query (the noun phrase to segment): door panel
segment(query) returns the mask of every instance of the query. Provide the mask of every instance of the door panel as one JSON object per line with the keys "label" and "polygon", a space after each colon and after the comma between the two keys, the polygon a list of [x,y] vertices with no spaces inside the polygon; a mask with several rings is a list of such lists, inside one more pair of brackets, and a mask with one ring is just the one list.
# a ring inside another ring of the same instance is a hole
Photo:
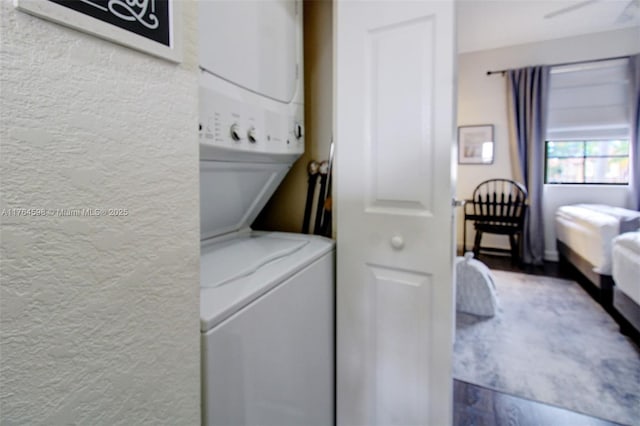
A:
{"label": "door panel", "polygon": [[335,92],[337,259],[337,414],[338,425],[443,425],[452,423],[452,386],[451,367],[454,303],[452,282],[453,238],[451,201],[453,193],[452,170],[454,138],[454,28],[453,1],[425,2],[335,2]]}
{"label": "door panel", "polygon": [[[431,287],[430,277],[422,273],[397,270],[381,266],[369,265],[371,276],[370,287],[374,290],[373,328],[372,333],[375,344],[374,361],[375,371],[371,372],[376,378],[376,417],[379,424],[389,425],[398,424],[420,424],[420,419],[425,419],[428,397],[428,383],[429,375],[428,366],[429,356],[428,349],[430,341],[428,312],[432,309],[426,308],[431,302]],[[404,392],[396,392],[401,387]]]}
{"label": "door panel", "polygon": [[[365,98],[369,107],[365,119],[370,128],[370,146],[367,167],[367,181],[370,198],[369,208],[378,209],[382,213],[388,208],[392,214],[404,209],[407,214],[426,213],[431,200],[430,190],[421,183],[428,179],[432,157],[432,119],[429,100],[432,92],[433,42],[433,19],[429,18],[407,21],[367,31],[367,56],[365,68],[366,91]],[[415,49],[405,48],[414,44],[413,40],[425,40]]]}

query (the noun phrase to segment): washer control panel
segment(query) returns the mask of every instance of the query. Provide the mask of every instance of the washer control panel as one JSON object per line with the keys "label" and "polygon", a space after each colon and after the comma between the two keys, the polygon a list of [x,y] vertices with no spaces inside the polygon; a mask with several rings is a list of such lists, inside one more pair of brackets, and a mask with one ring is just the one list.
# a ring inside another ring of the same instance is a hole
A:
{"label": "washer control panel", "polygon": [[228,97],[213,90],[201,86],[199,94],[200,111],[199,136],[200,144],[213,146],[240,151],[250,151],[263,153],[286,154],[304,153],[303,127],[301,113],[302,107],[296,108],[294,103],[279,109],[289,111],[288,114],[263,108]]}

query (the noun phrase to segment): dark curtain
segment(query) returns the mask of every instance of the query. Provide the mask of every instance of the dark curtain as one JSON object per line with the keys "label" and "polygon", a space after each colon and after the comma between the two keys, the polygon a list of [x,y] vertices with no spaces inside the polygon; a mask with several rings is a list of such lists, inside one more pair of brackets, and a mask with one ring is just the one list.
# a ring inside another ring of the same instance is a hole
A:
{"label": "dark curtain", "polygon": [[631,85],[632,89],[631,94],[631,116],[630,120],[631,136],[630,169],[630,208],[640,211],[640,54],[630,57]]}
{"label": "dark curtain", "polygon": [[509,70],[507,79],[509,99],[508,107],[515,147],[522,179],[529,195],[529,208],[525,228],[523,244],[523,259],[525,263],[538,265],[543,263],[544,251],[543,195],[544,173],[544,151],[546,132],[550,66],[535,66]]}

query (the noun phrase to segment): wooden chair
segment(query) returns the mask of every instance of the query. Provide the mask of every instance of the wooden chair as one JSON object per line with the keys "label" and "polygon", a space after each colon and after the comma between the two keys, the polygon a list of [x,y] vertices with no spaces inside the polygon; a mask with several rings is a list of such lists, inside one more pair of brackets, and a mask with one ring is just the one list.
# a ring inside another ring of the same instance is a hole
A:
{"label": "wooden chair", "polygon": [[[491,179],[478,184],[473,193],[473,199],[466,201],[464,209],[463,251],[466,251],[466,227],[467,221],[473,221],[475,232],[473,251],[476,257],[481,250],[492,252],[510,252],[513,263],[520,263],[522,248],[522,239],[526,214],[528,192],[522,184],[508,179]],[[510,243],[510,250],[491,247],[481,247],[481,241],[484,233],[508,235]]]}

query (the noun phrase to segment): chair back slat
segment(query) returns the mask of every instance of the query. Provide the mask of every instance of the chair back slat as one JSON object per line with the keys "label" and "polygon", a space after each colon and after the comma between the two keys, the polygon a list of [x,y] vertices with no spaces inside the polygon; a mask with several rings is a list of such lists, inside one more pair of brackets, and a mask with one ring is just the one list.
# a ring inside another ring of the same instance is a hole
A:
{"label": "chair back slat", "polygon": [[495,217],[497,213],[497,195],[495,191],[491,194],[491,195],[489,207],[489,216]]}
{"label": "chair back slat", "polygon": [[526,212],[526,207],[527,191],[522,185],[514,181],[505,179],[492,179],[483,182],[476,187],[472,198],[474,215],[478,217],[475,220],[498,226],[520,226],[524,223],[524,219]]}
{"label": "chair back slat", "polygon": [[513,217],[517,215],[516,207],[517,205],[516,197],[515,197],[512,195],[510,195],[508,202],[509,205],[508,210],[509,208],[509,212],[508,216],[510,217]]}

